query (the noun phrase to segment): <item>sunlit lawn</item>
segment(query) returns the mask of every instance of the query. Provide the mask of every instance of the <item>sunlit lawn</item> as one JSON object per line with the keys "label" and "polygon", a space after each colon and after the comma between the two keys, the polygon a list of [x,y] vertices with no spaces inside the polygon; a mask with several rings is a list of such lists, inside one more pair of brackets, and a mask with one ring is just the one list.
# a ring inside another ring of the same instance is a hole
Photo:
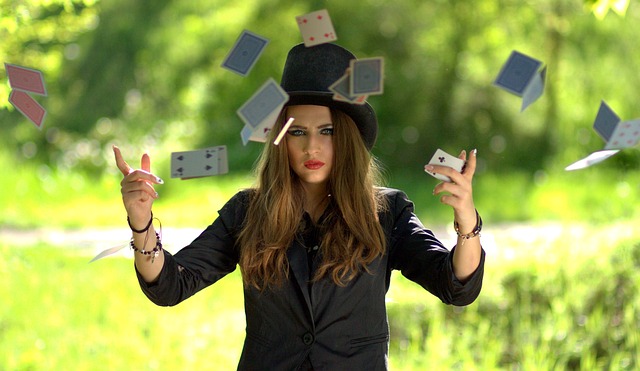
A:
{"label": "sunlit lawn", "polygon": [[[394,276],[388,299],[392,338],[390,357],[393,368],[402,370],[447,369],[599,369],[605,365],[617,369],[633,369],[639,365],[640,339],[636,331],[640,323],[640,296],[638,292],[640,259],[639,233],[621,234],[619,238],[610,238],[611,228],[594,228],[590,235],[575,236],[575,230],[558,230],[550,236],[531,238],[517,247],[517,230],[501,238],[497,230],[487,230],[488,241],[505,245],[503,253],[489,248],[485,281],[481,298],[466,308],[447,307],[398,274]],[[237,271],[178,306],[170,308],[157,307],[149,302],[138,288],[130,258],[119,255],[88,264],[92,249],[41,246],[19,247],[1,243],[0,272],[6,283],[0,287],[0,294],[5,300],[0,310],[0,370],[155,370],[196,369],[235,370],[244,337],[244,318],[240,277]]]}

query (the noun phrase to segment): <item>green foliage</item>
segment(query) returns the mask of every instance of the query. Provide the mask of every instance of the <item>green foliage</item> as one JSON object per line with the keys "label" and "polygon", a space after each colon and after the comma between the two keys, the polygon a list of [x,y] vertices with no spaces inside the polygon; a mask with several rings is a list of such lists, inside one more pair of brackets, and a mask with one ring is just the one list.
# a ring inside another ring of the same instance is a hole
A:
{"label": "green foliage", "polygon": [[[639,291],[640,244],[625,242],[616,249],[609,248],[586,251],[580,248],[568,253],[573,244],[567,243],[560,247],[540,246],[545,251],[537,259],[523,252],[517,253],[516,264],[503,257],[495,261],[488,261],[485,283],[481,297],[472,305],[462,308],[444,306],[436,300],[424,299],[424,292],[403,280],[394,281],[389,297],[396,298],[388,305],[391,330],[391,359],[393,368],[405,370],[441,369],[470,370],[517,369],[528,370],[576,370],[583,369],[634,370],[640,366],[640,338],[636,330],[640,326]],[[602,243],[609,241],[609,235],[604,235]],[[594,238],[595,234],[581,238]]]}
{"label": "green foliage", "polygon": [[[629,1],[587,0],[583,3],[565,0],[526,2],[509,0],[471,2],[459,1],[345,2],[336,0],[293,5],[282,0],[217,1],[52,1],[2,1],[2,40],[0,54],[5,60],[43,70],[50,94],[40,100],[49,112],[42,132],[33,129],[6,101],[8,85],[0,84],[0,104],[10,109],[1,111],[2,140],[13,155],[76,171],[82,169],[98,174],[106,168],[102,154],[114,142],[139,152],[154,147],[164,159],[172,151],[222,144],[229,145],[231,171],[249,170],[259,151],[260,145],[241,146],[239,135],[242,124],[235,111],[268,77],[279,78],[287,49],[301,40],[293,17],[323,7],[330,11],[341,44],[363,57],[382,55],[386,60],[385,94],[369,99],[379,115],[380,136],[374,152],[395,172],[424,160],[439,146],[449,151],[477,147],[484,156],[489,171],[518,169],[530,173],[570,163],[603,146],[591,128],[600,100],[605,99],[624,120],[637,117],[633,88],[640,82],[631,62],[638,52],[633,43],[640,8],[627,6]],[[520,99],[490,85],[513,48],[543,60],[550,67],[544,96],[524,113],[518,112]],[[241,30],[247,28],[272,40],[250,76],[242,78],[219,67]],[[629,150],[611,160],[620,169],[638,168],[640,154]],[[625,17],[594,17],[612,8]]]}

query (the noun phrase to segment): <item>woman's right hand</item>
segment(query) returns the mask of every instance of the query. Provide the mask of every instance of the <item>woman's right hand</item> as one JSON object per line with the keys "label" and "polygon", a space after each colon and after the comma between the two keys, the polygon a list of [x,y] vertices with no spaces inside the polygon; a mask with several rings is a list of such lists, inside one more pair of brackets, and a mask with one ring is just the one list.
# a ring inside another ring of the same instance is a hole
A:
{"label": "woman's right hand", "polygon": [[121,190],[123,202],[129,218],[130,223],[135,229],[143,229],[147,224],[151,215],[151,211],[153,202],[158,196],[152,184],[163,184],[163,180],[150,172],[150,158],[148,154],[143,154],[141,160],[141,169],[132,169],[124,160],[118,147],[114,145],[113,149],[117,166],[124,176],[121,182]]}

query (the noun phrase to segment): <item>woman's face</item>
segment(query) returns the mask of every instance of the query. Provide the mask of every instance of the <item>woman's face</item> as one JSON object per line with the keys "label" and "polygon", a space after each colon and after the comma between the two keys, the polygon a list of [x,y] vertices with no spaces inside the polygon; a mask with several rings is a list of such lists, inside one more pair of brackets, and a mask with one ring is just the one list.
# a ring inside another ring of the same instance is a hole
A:
{"label": "woman's face", "polygon": [[288,106],[286,120],[293,116],[294,120],[287,132],[286,142],[290,166],[305,186],[325,186],[329,178],[332,169],[334,153],[333,140],[333,126],[330,109],[324,106],[308,105]]}

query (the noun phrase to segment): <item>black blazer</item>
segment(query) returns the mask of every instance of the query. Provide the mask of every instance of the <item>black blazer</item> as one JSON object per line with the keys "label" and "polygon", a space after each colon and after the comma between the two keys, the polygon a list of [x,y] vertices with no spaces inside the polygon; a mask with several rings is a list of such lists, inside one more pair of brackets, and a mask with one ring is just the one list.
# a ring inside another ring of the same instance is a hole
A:
{"label": "black blazer", "polygon": [[[312,366],[314,370],[387,370],[389,331],[384,297],[388,290],[392,270],[399,270],[407,278],[419,284],[447,304],[466,305],[475,300],[481,289],[484,267],[484,250],[479,268],[463,285],[452,272],[452,253],[443,246],[429,230],[425,229],[413,211],[413,204],[402,191],[381,187],[389,205],[388,211],[378,214],[387,238],[387,249],[384,255],[373,262],[369,267],[371,274],[361,273],[345,287],[336,286],[330,279],[324,279],[311,285],[306,249],[300,242],[294,242],[287,251],[290,267],[290,279],[281,287],[260,292],[250,287],[244,289],[246,324],[246,336],[238,370],[298,370],[303,364]],[[235,243],[247,211],[249,191],[240,191],[219,212],[219,217],[194,241],[173,256],[164,250],[165,263],[157,281],[147,285],[138,274],[142,290],[156,305],[169,306],[175,305],[235,270],[238,262],[238,253]]]}

